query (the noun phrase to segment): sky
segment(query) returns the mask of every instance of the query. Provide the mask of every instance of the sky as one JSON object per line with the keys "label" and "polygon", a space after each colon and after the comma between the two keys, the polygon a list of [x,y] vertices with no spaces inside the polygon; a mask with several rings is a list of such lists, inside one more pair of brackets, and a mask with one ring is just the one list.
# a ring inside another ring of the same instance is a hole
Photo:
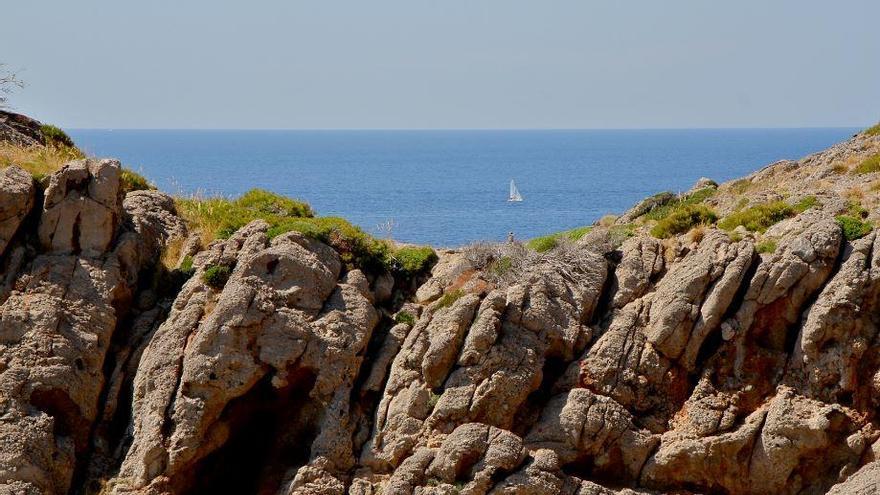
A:
{"label": "sky", "polygon": [[140,2],[112,0],[5,1],[0,12],[0,61],[17,70],[27,86],[10,96],[14,109],[66,128],[384,129],[797,127],[864,126],[880,120],[880,3],[876,0],[739,0],[731,3],[700,0],[250,0],[155,0]]}

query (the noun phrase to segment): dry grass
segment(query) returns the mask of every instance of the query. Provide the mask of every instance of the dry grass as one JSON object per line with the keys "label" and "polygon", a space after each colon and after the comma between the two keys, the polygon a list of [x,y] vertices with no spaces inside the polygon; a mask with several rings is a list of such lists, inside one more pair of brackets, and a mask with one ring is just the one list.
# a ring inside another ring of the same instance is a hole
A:
{"label": "dry grass", "polygon": [[845,191],[844,196],[852,202],[860,203],[864,198],[864,192],[860,186],[854,186]]}
{"label": "dry grass", "polygon": [[58,170],[67,162],[86,157],[78,148],[47,146],[19,146],[6,142],[0,142],[0,169],[12,165],[17,165],[39,179]]}

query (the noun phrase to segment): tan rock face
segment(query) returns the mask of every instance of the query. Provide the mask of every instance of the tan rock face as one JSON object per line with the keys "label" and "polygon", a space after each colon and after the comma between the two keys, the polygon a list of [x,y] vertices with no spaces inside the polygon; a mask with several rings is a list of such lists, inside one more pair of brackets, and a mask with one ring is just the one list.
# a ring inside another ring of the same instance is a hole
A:
{"label": "tan rock face", "polygon": [[[139,270],[151,262],[148,257],[129,255],[127,251],[145,243],[159,242],[148,235],[127,237],[116,219],[129,218],[131,222],[150,227],[153,233],[164,232],[166,225],[139,216],[138,212],[124,210],[118,198],[118,163],[104,161],[73,164],[52,177],[40,226],[41,233],[46,232],[46,251],[23,264],[12,289],[0,308],[0,398],[3,412],[0,423],[0,482],[30,493],[65,493],[72,482],[74,470],[90,448],[90,430],[98,415],[99,400],[104,383],[103,366],[113,337],[131,301]],[[85,212],[73,204],[101,204],[100,219],[83,220],[93,230],[74,237],[67,236],[67,247],[51,232],[74,232],[61,208]],[[62,195],[61,190],[73,174],[78,178],[79,188]],[[18,174],[21,191],[32,190],[32,178]],[[17,175],[6,173],[7,180]],[[71,249],[78,242],[81,249]]]}
{"label": "tan rock face", "polygon": [[35,190],[33,181],[27,172],[16,166],[11,166],[0,171],[0,254],[4,253],[10,241],[18,230],[25,218],[30,212],[34,202]]}

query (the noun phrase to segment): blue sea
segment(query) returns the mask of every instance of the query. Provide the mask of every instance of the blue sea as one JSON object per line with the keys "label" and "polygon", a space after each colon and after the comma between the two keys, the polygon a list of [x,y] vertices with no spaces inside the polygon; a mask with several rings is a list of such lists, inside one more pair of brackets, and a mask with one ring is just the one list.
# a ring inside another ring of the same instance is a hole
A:
{"label": "blue sea", "polygon": [[[345,217],[371,233],[385,236],[388,230],[377,226],[391,223],[391,236],[399,241],[454,247],[478,240],[502,240],[512,230],[520,240],[585,225],[609,213],[620,213],[645,196],[664,190],[685,191],[702,175],[720,182],[743,176],[773,161],[786,158],[796,159],[846,139],[858,130],[853,128],[803,129],[606,130],[391,131],[71,130],[70,134],[83,150],[99,157],[116,157],[129,167],[144,174],[162,190],[180,194],[220,194],[233,197],[257,186],[308,201],[319,214]],[[509,180],[514,179],[525,200],[520,203],[507,203]]]}

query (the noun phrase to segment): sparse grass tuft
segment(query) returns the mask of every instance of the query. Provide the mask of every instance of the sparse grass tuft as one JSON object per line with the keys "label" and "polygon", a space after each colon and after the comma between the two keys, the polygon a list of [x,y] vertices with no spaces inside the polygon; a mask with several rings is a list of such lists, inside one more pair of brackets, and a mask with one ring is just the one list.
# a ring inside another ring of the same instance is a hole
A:
{"label": "sparse grass tuft", "polygon": [[752,184],[751,180],[747,179],[739,179],[731,184],[730,188],[732,192],[738,195],[742,194],[746,192],[751,188]]}
{"label": "sparse grass tuft", "polygon": [[405,311],[401,311],[396,314],[394,318],[396,323],[404,323],[413,326],[416,321],[415,315]]}
{"label": "sparse grass tuft", "polygon": [[852,241],[860,238],[870,233],[873,228],[871,224],[857,217],[848,215],[841,215],[836,217],[837,223],[841,226],[844,235],[846,239]]}
{"label": "sparse grass tuft", "polygon": [[758,253],[772,253],[776,251],[777,245],[776,241],[767,239],[759,243],[755,247]]}
{"label": "sparse grass tuft", "polygon": [[848,172],[849,172],[849,167],[846,165],[841,163],[833,166],[831,170],[835,173],[838,174],[844,174]]}
{"label": "sparse grass tuft", "polygon": [[731,230],[741,225],[750,231],[757,232],[763,232],[772,225],[797,214],[798,210],[784,201],[774,201],[774,202],[759,204],[740,211],[735,212],[721,220],[717,225],[724,230]]}
{"label": "sparse grass tuft", "polygon": [[864,160],[857,166],[852,170],[852,173],[857,174],[865,174],[880,171],[880,154],[876,154],[870,157],[869,157]]}
{"label": "sparse grass tuft", "polygon": [[492,261],[489,265],[488,269],[492,274],[496,276],[501,277],[508,273],[512,267],[513,263],[511,256],[504,256]]}
{"label": "sparse grass tuft", "polygon": [[223,265],[213,265],[206,268],[202,275],[202,279],[211,287],[218,290],[224,287],[230,276],[232,271],[230,267]]}
{"label": "sparse grass tuft", "polygon": [[36,146],[18,146],[8,142],[0,142],[0,169],[14,164],[28,172],[38,180],[58,170],[65,164],[73,160],[84,158],[82,152],[76,148],[70,147]]}
{"label": "sparse grass tuft", "polygon": [[460,289],[458,289],[445,293],[438,301],[436,308],[437,310],[448,307],[452,305],[459,299],[465,295],[464,291]]}
{"label": "sparse grass tuft", "polygon": [[871,136],[875,136],[880,135],[880,123],[877,124],[869,128],[864,131],[867,135]]}
{"label": "sparse grass tuft", "polygon": [[659,220],[655,226],[651,229],[651,233],[654,237],[661,238],[666,238],[687,232],[697,225],[714,223],[717,219],[715,212],[705,205],[701,204],[691,204],[678,208],[665,217]]}

